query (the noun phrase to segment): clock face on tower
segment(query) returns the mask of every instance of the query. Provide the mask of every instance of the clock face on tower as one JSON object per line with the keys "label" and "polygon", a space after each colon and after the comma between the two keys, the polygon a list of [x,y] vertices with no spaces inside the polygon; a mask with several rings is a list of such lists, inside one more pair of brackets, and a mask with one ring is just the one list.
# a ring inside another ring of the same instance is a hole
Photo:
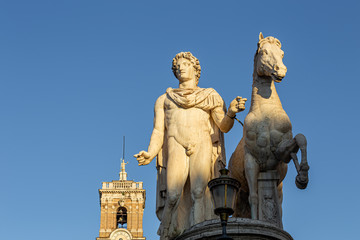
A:
{"label": "clock face on tower", "polygon": [[111,235],[111,240],[132,240],[131,235],[127,230],[123,229],[118,229],[114,231]]}

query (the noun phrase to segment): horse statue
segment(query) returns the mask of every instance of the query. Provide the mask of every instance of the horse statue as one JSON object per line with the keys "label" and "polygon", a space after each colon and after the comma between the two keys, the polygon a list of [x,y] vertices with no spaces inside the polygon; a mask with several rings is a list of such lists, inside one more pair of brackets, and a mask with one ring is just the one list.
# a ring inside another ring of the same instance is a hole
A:
{"label": "horse statue", "polygon": [[[254,66],[251,105],[249,112],[244,121],[243,132],[243,137],[231,157],[229,163],[229,168],[231,176],[241,182],[241,188],[238,194],[237,202],[234,216],[255,219],[259,219],[259,214],[258,177],[263,172],[275,171],[279,177],[274,188],[277,194],[280,212],[280,222],[282,213],[281,207],[282,199],[282,182],[287,172],[287,164],[293,159],[298,174],[295,180],[297,188],[305,189],[308,182],[307,143],[305,136],[301,134],[297,134],[293,139],[292,126],[290,120],[283,108],[275,87],[274,82],[281,82],[286,75],[287,69],[282,60],[285,53],[281,50],[281,44],[279,40],[273,37],[265,37],[260,33],[256,53],[254,59]],[[299,162],[296,154],[300,148],[301,154],[301,164]]]}

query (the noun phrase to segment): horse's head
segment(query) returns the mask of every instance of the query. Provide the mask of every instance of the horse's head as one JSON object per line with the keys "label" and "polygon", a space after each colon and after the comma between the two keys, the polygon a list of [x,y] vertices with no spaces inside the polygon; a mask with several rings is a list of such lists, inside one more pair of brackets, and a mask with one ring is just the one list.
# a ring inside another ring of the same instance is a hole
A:
{"label": "horse's head", "polygon": [[279,40],[273,37],[268,37],[264,38],[262,33],[259,34],[259,39],[257,51],[255,55],[254,62],[254,69],[259,76],[269,77],[273,80],[277,82],[281,82],[281,80],[285,77],[287,70],[286,66],[284,65],[282,59],[285,53],[281,49],[281,44]]}

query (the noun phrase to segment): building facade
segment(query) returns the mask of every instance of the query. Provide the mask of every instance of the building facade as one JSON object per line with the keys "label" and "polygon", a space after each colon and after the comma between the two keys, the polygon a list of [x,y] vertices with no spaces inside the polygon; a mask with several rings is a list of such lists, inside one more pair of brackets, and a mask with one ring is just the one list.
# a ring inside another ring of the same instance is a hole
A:
{"label": "building facade", "polygon": [[143,235],[143,214],[145,206],[146,193],[142,182],[138,182],[127,180],[127,175],[125,168],[126,163],[122,159],[121,170],[119,174],[119,180],[114,180],[111,182],[103,182],[101,190],[99,188],[101,215],[99,236],[95,240],[143,240],[147,239]]}

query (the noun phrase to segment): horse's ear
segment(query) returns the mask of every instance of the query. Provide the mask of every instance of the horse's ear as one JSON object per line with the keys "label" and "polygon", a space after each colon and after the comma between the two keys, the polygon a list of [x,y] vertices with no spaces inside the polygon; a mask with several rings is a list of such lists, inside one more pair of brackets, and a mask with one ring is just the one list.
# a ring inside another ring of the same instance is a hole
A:
{"label": "horse's ear", "polygon": [[264,39],[264,37],[261,31],[259,34],[259,41],[263,39]]}

